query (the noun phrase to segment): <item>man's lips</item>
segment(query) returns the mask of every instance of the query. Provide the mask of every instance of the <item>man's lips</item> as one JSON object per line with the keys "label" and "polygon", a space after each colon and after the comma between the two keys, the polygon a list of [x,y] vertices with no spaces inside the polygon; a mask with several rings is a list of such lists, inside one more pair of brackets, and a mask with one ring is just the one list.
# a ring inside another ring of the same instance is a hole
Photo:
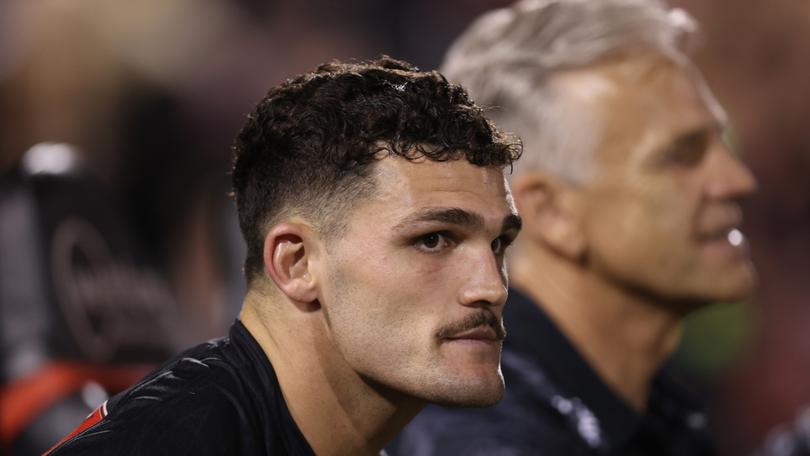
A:
{"label": "man's lips", "polygon": [[749,248],[744,234],[737,227],[727,227],[710,234],[703,236],[698,239],[702,251],[711,256],[720,256],[726,258],[732,257],[736,259],[747,259],[749,255]]}
{"label": "man's lips", "polygon": [[746,241],[745,236],[737,225],[729,225],[702,233],[697,239],[703,246],[726,246],[734,248],[744,247]]}
{"label": "man's lips", "polygon": [[493,328],[489,326],[481,326],[444,338],[448,340],[472,340],[495,341],[500,341],[504,338],[502,334],[497,334]]}
{"label": "man's lips", "polygon": [[712,241],[722,239],[727,237],[729,233],[735,230],[739,231],[742,224],[743,218],[741,210],[736,206],[731,206],[722,211],[716,210],[709,214],[709,216],[703,219],[698,231],[698,239],[702,241]]}
{"label": "man's lips", "polygon": [[721,239],[726,238],[731,231],[735,230],[739,230],[739,225],[726,225],[714,228],[702,231],[697,238],[702,241],[709,241]]}
{"label": "man's lips", "polygon": [[439,329],[436,334],[437,338],[441,340],[488,340],[490,341],[503,340],[506,334],[502,320],[495,316],[491,310],[486,309],[469,315],[462,319]]}

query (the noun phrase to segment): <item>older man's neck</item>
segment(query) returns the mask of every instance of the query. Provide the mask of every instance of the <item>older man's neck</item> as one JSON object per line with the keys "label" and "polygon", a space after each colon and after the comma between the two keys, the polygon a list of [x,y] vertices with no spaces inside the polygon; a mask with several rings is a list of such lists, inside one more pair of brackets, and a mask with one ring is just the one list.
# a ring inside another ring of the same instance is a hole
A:
{"label": "older man's neck", "polygon": [[272,363],[285,400],[293,418],[306,439],[318,456],[375,455],[426,405],[417,400],[382,391],[370,385],[350,368],[321,327],[323,323],[314,312],[305,313],[274,310],[261,310],[277,304],[249,294],[239,318],[260,345]]}
{"label": "older man's neck", "polygon": [[573,344],[584,358],[609,387],[636,411],[642,412],[646,409],[653,377],[676,347],[680,338],[682,316],[665,306],[617,287],[578,266],[545,253],[531,258],[522,258],[514,263],[511,273],[513,286],[523,291],[537,302]]}

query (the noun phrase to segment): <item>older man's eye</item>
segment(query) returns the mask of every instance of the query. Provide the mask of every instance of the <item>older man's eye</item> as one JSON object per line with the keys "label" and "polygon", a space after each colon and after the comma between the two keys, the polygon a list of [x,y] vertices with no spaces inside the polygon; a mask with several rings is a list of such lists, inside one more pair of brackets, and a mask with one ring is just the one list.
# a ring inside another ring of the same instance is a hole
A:
{"label": "older man's eye", "polygon": [[514,240],[510,237],[505,235],[499,237],[495,239],[491,242],[491,248],[493,252],[497,255],[503,255],[508,247],[509,247]]}
{"label": "older man's eye", "polygon": [[674,165],[682,167],[692,167],[698,165],[705,156],[709,148],[712,137],[710,131],[700,130],[699,131],[688,134],[678,139],[668,150],[664,157],[663,163],[667,165]]}
{"label": "older man's eye", "polygon": [[498,237],[500,238],[497,238],[491,242],[491,250],[497,254],[503,253],[504,245],[502,238]]}

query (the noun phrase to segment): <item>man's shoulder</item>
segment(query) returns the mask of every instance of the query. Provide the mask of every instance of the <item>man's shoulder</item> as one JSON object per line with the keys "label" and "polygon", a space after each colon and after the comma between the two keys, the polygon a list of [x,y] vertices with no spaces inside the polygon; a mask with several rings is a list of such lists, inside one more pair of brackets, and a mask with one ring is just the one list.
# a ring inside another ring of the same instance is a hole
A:
{"label": "man's shoulder", "polygon": [[240,380],[241,361],[234,355],[234,351],[228,338],[221,338],[206,342],[191,348],[170,359],[127,391],[122,395],[122,400],[130,400],[133,396],[148,394],[164,399],[178,399],[186,396],[191,392],[199,392],[204,390],[214,392],[210,387],[215,385],[221,387],[239,387]]}
{"label": "man's shoulder", "polygon": [[110,400],[108,405],[109,419],[138,420],[143,413],[152,420],[154,413],[166,417],[182,419],[182,414],[193,413],[204,410],[220,413],[226,413],[241,402],[246,396],[245,386],[241,375],[239,366],[229,354],[229,342],[227,337],[201,344],[188,350],[173,358],[132,387]]}
{"label": "man's shoulder", "polygon": [[238,375],[238,369],[221,349],[229,343],[224,339],[201,344],[172,359],[129,389],[112,398],[99,409],[100,418],[66,441],[52,455],[79,454],[129,454],[176,453],[185,454],[214,451],[217,447],[228,447],[233,439],[241,439],[250,413],[250,404]]}

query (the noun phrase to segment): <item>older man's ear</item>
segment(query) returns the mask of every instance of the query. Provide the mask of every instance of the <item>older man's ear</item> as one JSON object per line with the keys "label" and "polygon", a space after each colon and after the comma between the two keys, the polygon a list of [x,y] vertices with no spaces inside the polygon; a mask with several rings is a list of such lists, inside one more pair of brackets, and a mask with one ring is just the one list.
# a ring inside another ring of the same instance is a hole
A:
{"label": "older man's ear", "polygon": [[540,171],[527,171],[516,177],[511,186],[516,205],[523,220],[522,237],[543,245],[558,254],[576,261],[580,260],[585,254],[586,246],[578,202],[578,195],[576,187],[547,173]]}

